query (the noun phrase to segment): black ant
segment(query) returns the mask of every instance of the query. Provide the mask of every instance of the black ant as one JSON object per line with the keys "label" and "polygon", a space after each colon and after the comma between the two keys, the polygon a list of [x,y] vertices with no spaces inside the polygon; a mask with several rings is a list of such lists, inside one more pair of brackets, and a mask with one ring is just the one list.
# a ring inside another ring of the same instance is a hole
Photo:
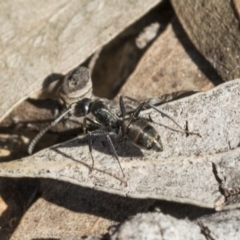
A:
{"label": "black ant", "polygon": [[[124,177],[124,174],[118,156],[110,136],[114,135],[117,136],[121,133],[123,136],[128,138],[135,146],[148,150],[153,150],[158,152],[163,151],[163,148],[159,134],[153,126],[148,122],[153,122],[150,117],[147,119],[139,116],[140,112],[147,106],[154,109],[162,115],[168,118],[176,124],[180,128],[183,133],[199,135],[196,133],[191,133],[187,130],[185,130],[169,116],[161,111],[153,105],[147,102],[139,102],[138,100],[125,96],[120,96],[119,102],[121,114],[121,117],[114,114],[102,100],[93,100],[89,98],[84,98],[75,103],[71,104],[67,110],[57,118],[46,128],[41,131],[31,142],[28,149],[29,154],[32,154],[34,147],[39,140],[46,132],[60,121],[65,115],[70,114],[80,118],[84,116],[83,125],[83,129],[86,134],[87,121],[98,128],[95,130],[87,132],[89,149],[92,160],[92,170],[94,166],[94,160],[92,154],[92,137],[99,136],[105,136],[109,143],[114,156],[117,160]],[[139,103],[139,105],[130,115],[126,117],[126,112],[123,98]],[[90,112],[95,118],[95,119],[88,118],[87,116]]]}

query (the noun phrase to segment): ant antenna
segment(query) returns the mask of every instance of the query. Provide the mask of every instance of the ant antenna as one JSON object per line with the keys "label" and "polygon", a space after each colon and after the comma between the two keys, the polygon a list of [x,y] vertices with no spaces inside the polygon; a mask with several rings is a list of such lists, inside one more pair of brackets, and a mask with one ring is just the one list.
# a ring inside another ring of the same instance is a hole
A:
{"label": "ant antenna", "polygon": [[69,109],[68,109],[64,112],[52,122],[51,123],[51,124],[41,131],[39,132],[31,142],[28,148],[28,153],[31,155],[33,152],[35,146],[42,136],[50,129],[54,126],[66,115],[71,111],[73,110],[73,107],[71,106],[70,105]]}

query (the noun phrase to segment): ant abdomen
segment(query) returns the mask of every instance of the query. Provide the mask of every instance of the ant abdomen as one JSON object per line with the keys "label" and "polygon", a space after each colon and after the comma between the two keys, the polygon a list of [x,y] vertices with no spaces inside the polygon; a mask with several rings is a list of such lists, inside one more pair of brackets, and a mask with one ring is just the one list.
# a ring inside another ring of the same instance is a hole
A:
{"label": "ant abdomen", "polygon": [[123,121],[123,131],[125,136],[136,146],[143,149],[149,150],[153,150],[159,152],[159,151],[163,151],[163,147],[161,141],[161,139],[158,133],[153,126],[148,123],[145,119],[141,118],[137,118],[133,119],[130,119],[128,122],[127,120]]}

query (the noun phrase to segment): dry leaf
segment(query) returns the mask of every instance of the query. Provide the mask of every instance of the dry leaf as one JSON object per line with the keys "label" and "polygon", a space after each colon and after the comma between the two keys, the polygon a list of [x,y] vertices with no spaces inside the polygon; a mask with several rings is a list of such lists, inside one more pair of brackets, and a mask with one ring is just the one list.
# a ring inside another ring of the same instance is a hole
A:
{"label": "dry leaf", "polygon": [[211,0],[207,1],[203,0],[197,1],[187,0],[189,1],[181,0],[172,0],[173,7],[179,19],[192,42],[199,51],[212,65],[217,71],[224,81],[228,81],[239,77],[240,73],[239,62],[240,50],[239,41],[240,41],[239,22],[238,17],[233,7],[232,1],[223,1]]}
{"label": "dry leaf", "polygon": [[158,0],[146,1],[139,0],[134,2],[114,1],[109,2],[100,0],[92,1],[80,1],[75,0],[70,2],[64,0],[58,1],[49,1],[41,2],[28,0],[23,3],[18,1],[8,2],[2,2],[0,13],[1,32],[0,47],[2,53],[0,59],[1,83],[0,122],[17,105],[32,92],[39,90],[42,86],[42,82],[49,74],[58,73],[65,73],[87,59],[92,53],[112,39],[124,29],[143,15],[159,2]]}
{"label": "dry leaf", "polygon": [[[172,201],[205,207],[201,214],[205,211],[239,208],[240,204],[239,189],[239,167],[238,160],[240,156],[239,145],[239,80],[218,87],[214,90],[161,106],[160,109],[170,115],[184,128],[187,120],[190,131],[198,132],[202,137],[174,132],[162,126],[154,125],[161,136],[164,148],[162,153],[149,152],[135,147],[128,141],[113,140],[126,177],[123,177],[118,165],[105,139],[101,138],[94,139],[93,152],[95,163],[94,171],[90,172],[92,162],[89,153],[87,137],[81,137],[44,150],[26,158],[0,164],[1,182],[1,196],[8,207],[1,216],[1,237],[9,236],[21,218],[20,223],[12,239],[22,239],[27,231],[29,238],[64,237],[79,237],[83,235],[89,235],[88,239],[100,239],[104,236],[90,234],[107,232],[107,227],[139,212],[146,211],[153,206],[154,201],[148,198]],[[107,4],[103,1],[66,3],[62,0],[58,3],[48,2],[41,3],[29,1],[24,3],[2,3],[2,13],[0,18],[2,32],[0,40],[3,52],[0,63],[2,78],[1,120],[17,105],[32,92],[42,88],[46,79],[62,77],[58,72],[65,73],[87,59],[94,52],[112,39],[153,7],[158,1],[147,2],[121,3],[112,2]],[[195,51],[175,19],[144,55],[142,60],[122,92],[134,97],[147,98],[178,90],[179,85],[189,89],[194,87],[205,89],[214,86],[209,80],[218,85],[220,78]],[[199,3],[188,3],[187,8],[179,11],[174,0],[172,2],[183,25],[194,44],[213,65],[224,79],[233,79],[238,71],[235,63],[238,57],[238,50],[234,40],[238,39],[235,17],[229,9],[230,3],[217,4],[216,13],[208,15],[210,20],[202,21],[200,28],[196,11],[192,17],[191,7]],[[159,215],[163,223],[174,223],[174,231],[182,224],[190,225],[207,238],[217,236],[232,237],[236,236],[237,217],[233,215],[234,224],[228,220],[234,212],[230,211],[223,220],[217,215],[207,218],[196,219],[198,226],[186,221],[180,221],[164,215]],[[156,25],[149,22],[149,28],[142,28],[134,38],[135,47],[149,46],[153,38],[163,30],[164,24]],[[12,149],[18,148],[19,139],[15,135],[17,131],[4,134],[4,144],[11,148],[2,148],[0,154],[9,160]],[[120,51],[123,62],[117,59],[122,68],[129,72],[134,69],[135,60],[129,65],[125,65],[131,58],[126,53],[137,53],[123,41],[126,52],[116,49],[116,56]],[[141,114],[147,118],[150,112],[153,120],[173,128],[177,128],[171,121],[152,110],[147,110]],[[218,10],[224,11],[226,18],[222,19],[227,27],[220,29],[214,25],[218,16]],[[204,9],[198,5],[200,19],[207,7],[216,7],[215,1],[206,4]],[[221,232],[215,223],[219,221],[226,222],[226,228]],[[211,23],[214,27],[213,36],[209,33],[205,23]],[[22,110],[28,109],[25,117],[28,121],[30,115],[28,105],[23,105]],[[127,72],[123,71],[116,74],[116,78],[123,78]],[[29,208],[31,204],[41,191],[42,197]],[[15,195],[8,199],[2,194],[9,192]],[[40,178],[42,191],[38,190],[38,180],[33,178]],[[29,144],[24,136],[19,140]],[[188,211],[184,211],[185,217],[189,217]],[[236,9],[237,0],[232,2]],[[132,79],[139,79],[138,85]],[[48,135],[41,141],[45,143]],[[10,215],[5,220],[3,215]],[[16,180],[8,177],[21,178]],[[16,10],[12,12],[11,5]],[[201,39],[201,44],[195,36]],[[21,186],[26,186],[23,192]],[[147,224],[147,219],[141,222]],[[26,183],[17,185],[22,181]],[[178,207],[183,205],[175,203]],[[218,39],[224,40],[219,43]]]}
{"label": "dry leaf", "polygon": [[160,4],[150,11],[143,17],[127,28],[114,39],[105,46],[102,49],[94,67],[92,76],[93,82],[93,93],[98,96],[104,98],[114,98],[121,87],[133,71],[145,52],[151,45],[157,36],[162,33],[172,19],[174,15],[173,9],[168,1],[162,1]]}
{"label": "dry leaf", "polygon": [[[183,127],[187,119],[190,131],[198,132],[202,136],[191,135],[187,137],[181,133],[172,131],[162,126],[155,126],[161,136],[164,148],[162,153],[141,150],[124,141],[120,142],[116,141],[115,145],[125,174],[124,180],[118,165],[106,143],[105,139],[95,139],[93,153],[95,161],[94,171],[90,174],[91,160],[86,137],[81,137],[39,152],[31,156],[15,161],[0,164],[0,176],[9,177],[32,177],[51,178],[66,181],[86,187],[128,197],[141,198],[151,198],[188,203],[210,208],[221,207],[225,202],[225,198],[218,189],[224,183],[225,179],[221,179],[221,183],[217,180],[222,177],[215,171],[226,158],[228,163],[233,165],[236,170],[233,175],[238,179],[236,159],[240,156],[239,143],[239,112],[237,107],[239,103],[238,93],[240,86],[240,81],[236,80],[220,86],[208,92],[196,94],[188,98],[163,105],[160,109],[172,117]],[[172,128],[177,128],[170,120],[162,117],[155,111],[149,110],[152,119]],[[226,167],[221,169],[227,173],[228,168]]]}
{"label": "dry leaf", "polygon": [[185,34],[178,21],[175,18],[168,26],[164,32],[158,37],[147,51],[146,51],[136,69],[121,90],[120,94],[127,95],[139,99],[150,98],[155,96],[159,96],[164,94],[182,90],[197,90],[201,91],[210,89],[214,86],[213,83],[217,84],[221,82],[221,80],[214,70],[200,54],[196,50]]}

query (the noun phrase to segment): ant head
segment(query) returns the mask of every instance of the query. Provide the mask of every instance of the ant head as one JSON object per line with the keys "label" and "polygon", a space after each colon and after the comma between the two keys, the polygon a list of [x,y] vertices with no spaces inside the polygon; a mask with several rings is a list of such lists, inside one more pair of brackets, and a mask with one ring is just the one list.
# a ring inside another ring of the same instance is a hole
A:
{"label": "ant head", "polygon": [[79,101],[78,101],[74,107],[74,114],[76,117],[80,117],[85,116],[90,112],[90,106],[92,102],[92,100],[88,98],[84,98]]}

